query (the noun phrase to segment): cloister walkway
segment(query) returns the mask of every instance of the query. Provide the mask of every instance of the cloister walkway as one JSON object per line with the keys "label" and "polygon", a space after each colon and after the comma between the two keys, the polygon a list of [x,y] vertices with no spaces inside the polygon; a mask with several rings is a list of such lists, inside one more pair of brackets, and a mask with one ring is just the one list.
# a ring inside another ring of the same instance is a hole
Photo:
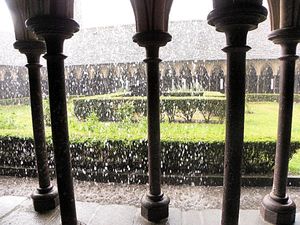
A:
{"label": "cloister walkway", "polygon": [[[88,225],[149,225],[154,224],[143,219],[140,215],[140,208],[126,205],[101,205],[96,203],[78,202],[76,204],[79,221],[83,222]],[[5,225],[18,225],[22,224],[41,225],[55,225],[60,224],[60,217],[59,208],[56,209],[44,214],[38,214],[33,210],[32,201],[29,197],[3,196],[0,199],[0,224]],[[220,224],[221,210],[210,209],[198,211],[194,210],[189,210],[185,211],[177,208],[170,208],[170,215],[168,221],[165,221],[159,224],[162,225],[216,225]],[[263,222],[260,217],[258,210],[240,210],[240,225],[267,225],[268,223]],[[300,212],[296,216],[296,223],[293,225],[300,225]]]}
{"label": "cloister walkway", "polygon": [[[84,182],[75,180],[74,185],[77,202],[76,206],[79,219],[89,225],[152,225],[140,216],[140,209],[139,205],[140,198],[147,189],[147,185],[108,184],[104,183]],[[170,219],[160,225],[220,225],[222,187],[188,186],[183,185],[171,186],[163,185],[163,190],[167,195],[171,197],[170,212]],[[60,224],[60,217],[59,208],[45,214],[39,214],[33,210],[32,201],[30,197],[31,192],[37,185],[37,179],[31,178],[26,178],[8,177],[0,176],[0,225],[18,225],[22,224],[39,225],[55,225]],[[257,188],[252,188],[242,188],[240,225],[268,225],[261,221],[258,210],[260,202],[264,195],[269,192],[271,187]],[[289,188],[289,193],[297,205],[300,205],[299,187]],[[300,211],[298,209],[297,220],[296,225],[300,225]]]}

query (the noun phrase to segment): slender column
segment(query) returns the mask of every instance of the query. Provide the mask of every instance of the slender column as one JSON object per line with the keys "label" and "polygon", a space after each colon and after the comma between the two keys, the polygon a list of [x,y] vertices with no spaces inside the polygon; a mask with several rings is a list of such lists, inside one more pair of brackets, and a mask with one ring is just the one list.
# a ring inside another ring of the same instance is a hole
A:
{"label": "slender column", "polygon": [[73,184],[73,180],[71,171],[71,167],[69,143],[68,124],[66,99],[65,90],[64,60],[66,57],[63,53],[63,46],[64,40],[71,37],[74,32],[78,31],[79,26],[76,22],[70,19],[50,17],[51,16],[44,16],[42,17],[36,17],[32,18],[27,21],[27,26],[31,29],[38,35],[43,37],[46,43],[47,53],[44,57],[45,57],[47,61],[49,88],[49,94],[51,118],[52,133],[55,161],[56,167],[57,181],[60,203],[61,219],[63,225],[76,225],[78,224],[77,220]]}
{"label": "slender column", "polygon": [[245,95],[246,56],[246,52],[250,49],[246,44],[248,29],[247,25],[237,30],[233,29],[226,30],[227,46],[223,49],[227,54],[227,68],[226,91],[226,140],[225,147],[224,170],[223,199],[222,216],[222,225],[231,224],[238,224],[240,197],[240,187],[241,169],[242,153],[243,149],[244,127]]}
{"label": "slender column", "polygon": [[159,64],[161,60],[159,58],[159,47],[163,46],[172,39],[168,33],[160,32],[146,32],[142,33],[137,33],[132,39],[141,46],[146,48],[147,57],[144,61],[147,65],[147,102],[148,124],[148,160],[149,182],[149,193],[144,196],[141,201],[141,215],[152,222],[157,222],[168,217],[169,211],[169,205],[170,199],[161,192],[161,157],[160,134],[160,102],[159,93],[160,95],[159,86],[160,77],[159,70]]}
{"label": "slender column", "polygon": [[293,105],[294,82],[295,78],[295,62],[298,57],[296,54],[296,48],[297,44],[300,39],[300,30],[296,31],[291,29],[280,29],[282,30],[277,30],[270,34],[270,39],[275,43],[281,45],[282,55],[280,58],[281,62],[280,71],[280,87],[279,110],[276,151],[275,162],[275,166],[272,192],[264,198],[262,202],[261,213],[262,217],[267,221],[274,224],[293,224],[295,220],[296,208],[295,204],[286,193],[289,157],[290,153],[290,145],[292,121]]}
{"label": "slender column", "polygon": [[260,5],[246,4],[233,3],[237,5],[223,8],[218,5],[222,3],[216,1],[215,9],[208,15],[208,23],[216,27],[217,31],[225,32],[226,36],[227,46],[223,49],[227,54],[227,66],[226,89],[226,138],[224,160],[224,170],[223,199],[222,216],[221,225],[238,225],[239,215],[240,195],[241,173],[241,167],[243,147],[244,127],[245,93],[246,59],[246,52],[251,48],[246,45],[248,31],[255,29],[260,21],[265,20],[267,12],[265,8]]}
{"label": "slender column", "polygon": [[46,146],[44,123],[43,111],[42,96],[40,76],[40,55],[45,52],[45,44],[40,41],[18,41],[14,43],[14,47],[22,53],[26,55],[28,64],[25,66],[28,68],[30,89],[31,112],[34,138],[35,149],[37,164],[39,187],[32,195],[33,202],[35,210],[41,212],[51,210],[55,208],[59,203],[58,194],[50,182],[48,162],[48,156]]}
{"label": "slender column", "polygon": [[160,141],[160,84],[159,63],[162,61],[158,58],[159,50],[159,46],[151,48],[146,48],[147,57],[144,61],[147,65],[147,105],[148,135],[148,157],[149,179],[149,186],[150,190],[149,193],[152,197],[159,196],[158,198],[161,198],[161,163],[160,148],[161,150]]}

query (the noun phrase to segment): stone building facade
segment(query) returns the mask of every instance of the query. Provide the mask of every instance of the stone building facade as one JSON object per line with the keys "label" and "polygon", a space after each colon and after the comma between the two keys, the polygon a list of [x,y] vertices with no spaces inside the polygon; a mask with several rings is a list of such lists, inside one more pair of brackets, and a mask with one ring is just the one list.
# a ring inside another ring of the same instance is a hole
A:
{"label": "stone building facade", "polygon": [[[78,65],[66,66],[66,82],[68,95],[93,95],[116,92],[122,90],[130,90],[134,88],[138,89],[141,94],[146,87],[145,66],[141,61],[136,63],[100,64]],[[223,92],[225,87],[226,71],[226,62],[223,60],[218,60],[194,61],[189,60],[185,61],[181,61],[163,62],[160,67],[161,75],[161,91],[182,90],[213,91]],[[249,93],[278,93],[279,89],[279,60],[274,59],[258,60],[247,60],[247,70],[246,91]],[[29,92],[28,77],[26,68],[19,66],[0,66],[0,99],[8,98],[29,97]],[[296,71],[295,93],[300,93],[300,63],[298,63]],[[42,84],[44,95],[48,95],[46,71],[43,67],[42,72]]]}
{"label": "stone building facade", "polygon": [[[132,36],[135,32],[133,24],[111,27],[103,27],[83,29],[72,38],[66,42],[66,54],[68,58],[66,62],[66,78],[68,95],[91,95],[107,93],[133,88],[142,91],[146,88],[145,81],[145,66],[140,60],[144,58],[144,53],[132,40]],[[211,91],[224,91],[226,72],[226,65],[225,56],[220,50],[225,45],[223,34],[215,32],[214,28],[207,25],[207,21],[181,21],[170,23],[170,32],[173,37],[172,42],[162,49],[161,80],[161,89],[165,91],[170,90],[189,89]],[[247,55],[247,75],[246,92],[251,93],[278,93],[279,85],[279,72],[278,47],[268,40],[269,26],[269,20],[260,25],[258,29],[249,34],[249,44],[252,48]],[[2,34],[0,38],[0,46],[5,56],[0,59],[0,80],[0,98],[11,98],[29,96],[27,71],[24,66],[26,62],[24,55],[13,49],[14,37],[10,34]],[[296,71],[295,93],[300,93],[300,64],[298,63]],[[46,71],[42,68],[44,95],[48,94]]]}

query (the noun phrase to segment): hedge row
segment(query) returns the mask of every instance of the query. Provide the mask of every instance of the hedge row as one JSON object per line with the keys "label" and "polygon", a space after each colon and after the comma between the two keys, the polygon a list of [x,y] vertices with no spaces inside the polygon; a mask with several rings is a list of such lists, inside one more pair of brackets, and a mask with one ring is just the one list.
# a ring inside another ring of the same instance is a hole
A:
{"label": "hedge row", "polygon": [[4,99],[0,99],[0,106],[15,105],[29,105],[30,103],[30,98],[28,97],[24,97],[20,98],[16,98]]}
{"label": "hedge row", "polygon": [[[278,102],[279,100],[279,94],[247,94],[246,97],[246,101],[251,102]],[[294,94],[294,102],[299,103],[300,103],[300,94]]]}
{"label": "hedge row", "polygon": [[[93,181],[108,181],[112,182],[117,181],[112,177],[132,177],[145,176],[147,173],[147,142],[143,140],[129,141],[121,140],[119,141],[105,141],[83,142],[71,143],[70,147],[72,155],[73,174],[75,178]],[[223,173],[224,142],[212,142],[210,143],[198,142],[163,141],[161,144],[162,156],[162,173],[164,177],[173,176],[185,177],[201,175],[219,175]],[[35,170],[35,156],[32,139],[2,137],[0,141],[0,172],[12,175],[13,171],[18,171],[23,168],[26,172]],[[245,142],[244,149],[242,171],[242,175],[265,175],[271,173],[274,165],[275,151],[276,142]],[[54,167],[53,156],[51,144],[47,146],[50,153],[49,165],[52,170]],[[293,154],[297,148],[300,148],[300,142],[292,143],[291,154]],[[31,175],[31,173],[22,175]]]}
{"label": "hedge row", "polygon": [[[116,97],[112,98],[87,98],[74,99],[74,113],[78,119],[84,120],[94,112],[100,121],[118,121],[122,120],[126,117],[133,117],[133,115],[139,115],[146,116],[146,97]],[[168,118],[168,122],[174,122],[179,117],[183,118],[184,121],[191,122],[195,113],[198,111],[203,117],[206,122],[210,122],[212,117],[216,117],[221,123],[224,119],[225,115],[225,98],[213,98],[191,97],[161,97],[161,113]]]}
{"label": "hedge row", "polygon": [[194,91],[190,90],[188,91],[174,91],[162,92],[162,96],[180,97],[198,96],[203,96],[204,94],[204,92],[203,91],[199,92],[201,91]]}

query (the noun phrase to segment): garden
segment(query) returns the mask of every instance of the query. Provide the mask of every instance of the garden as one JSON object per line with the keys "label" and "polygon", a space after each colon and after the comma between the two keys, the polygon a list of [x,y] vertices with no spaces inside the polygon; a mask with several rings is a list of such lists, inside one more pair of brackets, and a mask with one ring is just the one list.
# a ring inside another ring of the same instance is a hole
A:
{"label": "garden", "polygon": [[[114,93],[104,95],[84,97],[74,96],[68,99],[68,108],[70,143],[74,176],[78,179],[93,181],[139,183],[147,183],[147,132],[146,97],[131,96],[126,93]],[[223,169],[223,164],[225,132],[225,99],[224,94],[217,92],[174,92],[161,94],[161,141],[163,178],[170,183],[184,183],[195,182],[199,177],[208,176],[221,176]],[[278,109],[278,94],[248,94],[245,112],[245,140],[242,171],[243,176],[270,176],[273,170],[275,153]],[[0,173],[8,175],[35,176],[35,156],[33,146],[30,108],[28,98],[13,100],[0,100]],[[292,175],[300,175],[300,123],[300,111],[299,96],[295,95],[294,111],[292,133],[291,158],[288,172]],[[49,162],[52,173],[54,173],[53,152],[52,154],[49,102],[44,100],[46,135],[49,151],[51,152]]]}

